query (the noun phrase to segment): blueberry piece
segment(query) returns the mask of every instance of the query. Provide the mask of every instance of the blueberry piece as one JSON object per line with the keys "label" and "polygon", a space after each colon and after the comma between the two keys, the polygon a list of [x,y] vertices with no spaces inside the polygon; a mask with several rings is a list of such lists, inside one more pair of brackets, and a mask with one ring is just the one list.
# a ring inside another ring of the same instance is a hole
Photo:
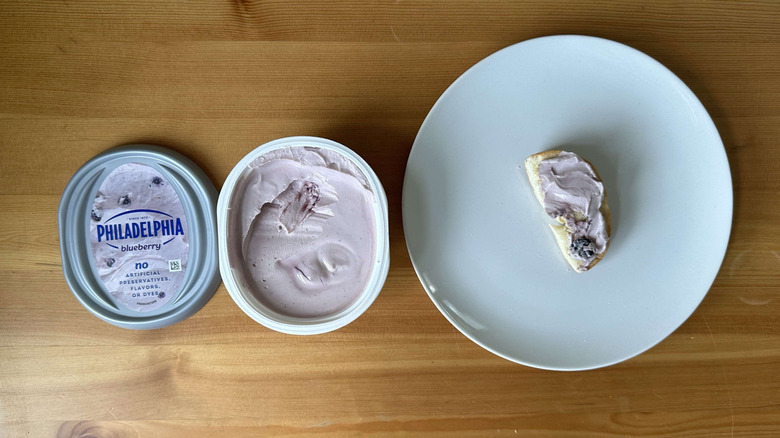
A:
{"label": "blueberry piece", "polygon": [[591,240],[585,237],[581,237],[573,240],[570,245],[570,249],[572,253],[578,256],[583,259],[589,259],[593,257],[595,253],[595,249]]}
{"label": "blueberry piece", "polygon": [[576,252],[580,252],[584,247],[590,247],[592,243],[588,238],[584,237],[581,237],[576,239],[571,243],[570,248],[572,250]]}
{"label": "blueberry piece", "polygon": [[163,181],[161,177],[156,176],[152,179],[152,183],[156,185],[158,185],[162,184]]}
{"label": "blueberry piece", "polygon": [[102,211],[99,209],[92,209],[91,216],[92,220],[96,221],[100,221],[102,218]]}
{"label": "blueberry piece", "polygon": [[120,205],[126,206],[131,204],[131,201],[129,195],[125,195],[121,197],[120,197],[118,202],[119,202]]}
{"label": "blueberry piece", "polygon": [[116,262],[114,258],[110,258],[106,259],[106,264],[108,267],[112,267],[115,263]]}

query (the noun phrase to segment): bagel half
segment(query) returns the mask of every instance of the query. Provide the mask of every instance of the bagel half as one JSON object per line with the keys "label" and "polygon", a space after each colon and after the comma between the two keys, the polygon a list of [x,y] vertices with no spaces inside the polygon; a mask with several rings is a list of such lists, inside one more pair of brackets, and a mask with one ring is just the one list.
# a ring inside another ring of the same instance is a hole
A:
{"label": "bagel half", "polygon": [[[566,223],[564,216],[553,216],[560,224],[549,224],[558,246],[565,259],[576,272],[581,273],[593,268],[606,254],[609,244],[609,237],[611,230],[611,223],[610,212],[607,202],[606,190],[604,190],[601,204],[598,209],[604,220],[607,238],[603,251],[596,253],[586,260],[576,257],[576,245],[573,241],[574,231]],[[551,150],[535,154],[525,159],[525,170],[536,197],[544,209],[545,205],[545,195],[543,191],[539,167],[543,161],[557,157],[565,151],[557,150]],[[586,212],[571,210],[571,214],[576,221],[589,221]],[[598,182],[603,184],[601,178],[593,165],[586,160],[579,157],[582,161],[588,165],[595,175]]]}

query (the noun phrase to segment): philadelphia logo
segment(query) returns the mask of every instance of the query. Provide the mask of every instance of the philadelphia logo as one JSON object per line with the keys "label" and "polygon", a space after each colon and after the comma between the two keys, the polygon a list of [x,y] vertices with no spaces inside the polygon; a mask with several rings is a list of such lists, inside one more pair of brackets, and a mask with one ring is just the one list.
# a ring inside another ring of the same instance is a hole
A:
{"label": "philadelphia logo", "polygon": [[[105,221],[105,225],[98,224],[96,229],[97,233],[98,242],[105,241],[111,241],[162,236],[160,237],[173,236],[162,244],[166,244],[172,240],[178,235],[184,235],[184,230],[181,220],[161,211],[146,209],[137,209],[120,213],[112,217]],[[165,216],[170,219],[141,221],[137,222],[120,223],[108,224],[117,217],[135,213],[153,213]],[[115,245],[107,244],[115,248]]]}

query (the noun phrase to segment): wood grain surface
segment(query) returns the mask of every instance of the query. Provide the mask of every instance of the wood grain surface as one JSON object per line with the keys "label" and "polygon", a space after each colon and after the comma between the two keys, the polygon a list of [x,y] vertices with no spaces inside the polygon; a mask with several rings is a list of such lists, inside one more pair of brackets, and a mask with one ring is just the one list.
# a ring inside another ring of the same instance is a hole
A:
{"label": "wood grain surface", "polygon": [[[780,3],[773,1],[442,1],[187,1],[153,0],[79,1],[0,1],[0,437],[114,437],[398,436],[780,437],[780,206]],[[568,373],[535,370],[500,359],[466,339],[436,310],[415,276],[403,239],[400,197],[406,159],[421,121],[444,89],[471,65],[500,48],[526,39],[553,34],[585,34],[613,39],[638,48],[666,65],[689,85],[711,114],[725,143],[734,179],[735,211],[731,243],[718,277],[699,309],[670,337],[643,355],[606,369]],[[72,296],[62,276],[56,215],[60,194],[72,174],[92,156],[112,146],[132,142],[158,143],[180,151],[198,163],[219,188],[234,164],[258,144],[287,135],[316,135],[340,141],[360,153],[379,174],[390,201],[392,267],[381,296],[361,318],[338,332],[314,337],[294,337],[271,332],[245,316],[221,286],[212,300],[192,318],[168,328],[142,332],[117,329],[90,315]]]}

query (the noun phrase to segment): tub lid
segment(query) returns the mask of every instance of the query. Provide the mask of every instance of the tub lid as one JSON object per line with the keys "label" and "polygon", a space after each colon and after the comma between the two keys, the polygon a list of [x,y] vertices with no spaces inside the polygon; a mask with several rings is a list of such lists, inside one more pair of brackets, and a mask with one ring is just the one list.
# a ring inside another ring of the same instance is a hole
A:
{"label": "tub lid", "polygon": [[161,146],[136,144],[115,147],[91,159],[76,172],[64,190],[59,206],[58,221],[63,272],[70,289],[81,304],[96,316],[116,326],[132,329],[148,329],[164,327],[185,319],[199,310],[213,295],[219,284],[216,215],[217,190],[201,169],[183,155]]}

